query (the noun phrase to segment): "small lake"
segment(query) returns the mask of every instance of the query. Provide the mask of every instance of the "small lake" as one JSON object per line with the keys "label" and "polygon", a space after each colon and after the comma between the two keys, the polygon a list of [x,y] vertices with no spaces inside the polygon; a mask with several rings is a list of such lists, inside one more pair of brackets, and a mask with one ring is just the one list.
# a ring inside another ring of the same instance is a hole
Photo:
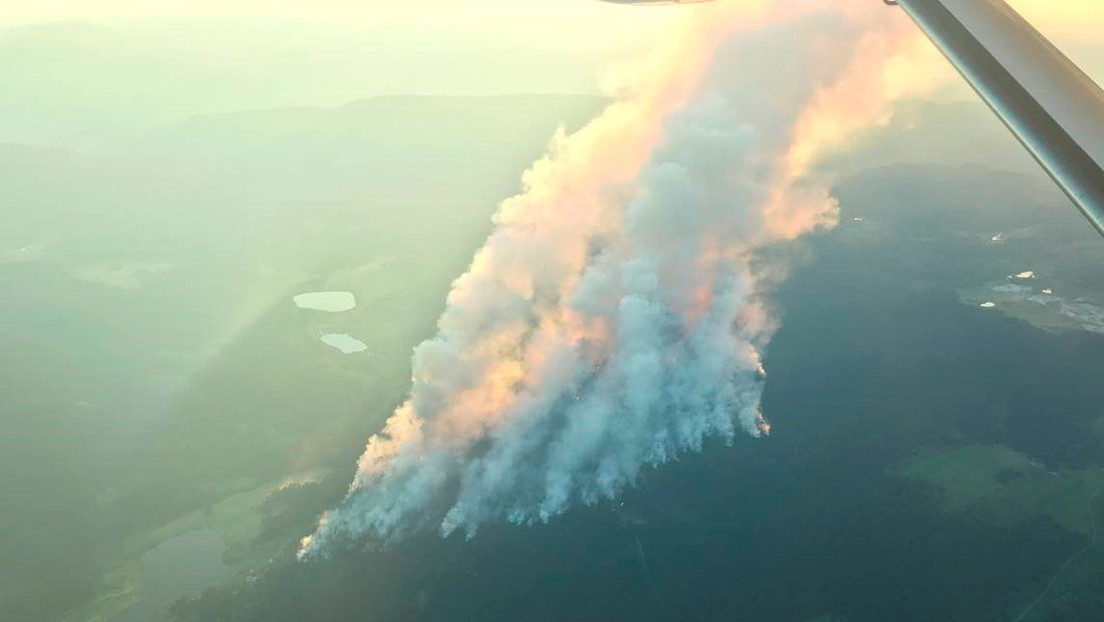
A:
{"label": "small lake", "polygon": [[208,528],[184,533],[162,543],[144,554],[141,559],[143,567],[139,601],[111,619],[111,622],[149,622],[162,619],[162,610],[181,597],[196,594],[209,587],[216,586],[230,577],[231,569],[222,560],[225,545],[220,534],[216,531]]}
{"label": "small lake", "polygon": [[367,345],[363,342],[348,334],[343,334],[334,333],[322,335],[320,339],[323,343],[339,350],[344,354],[351,354],[363,352],[368,349]]}
{"label": "small lake", "polygon": [[351,310],[357,306],[355,297],[351,292],[343,291],[331,291],[329,292],[316,292],[306,293],[294,296],[293,301],[298,308],[336,313]]}

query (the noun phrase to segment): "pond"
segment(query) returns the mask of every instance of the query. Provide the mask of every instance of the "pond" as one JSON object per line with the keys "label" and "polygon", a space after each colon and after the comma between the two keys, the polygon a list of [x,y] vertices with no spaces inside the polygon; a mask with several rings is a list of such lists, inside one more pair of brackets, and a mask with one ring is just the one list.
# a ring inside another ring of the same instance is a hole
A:
{"label": "pond", "polygon": [[343,291],[330,291],[328,292],[311,292],[294,296],[293,300],[298,308],[336,313],[351,310],[357,306],[355,297],[351,292]]}
{"label": "pond", "polygon": [[363,342],[348,334],[331,333],[322,335],[320,339],[323,343],[339,350],[344,354],[351,354],[363,352],[368,349],[367,345]]}

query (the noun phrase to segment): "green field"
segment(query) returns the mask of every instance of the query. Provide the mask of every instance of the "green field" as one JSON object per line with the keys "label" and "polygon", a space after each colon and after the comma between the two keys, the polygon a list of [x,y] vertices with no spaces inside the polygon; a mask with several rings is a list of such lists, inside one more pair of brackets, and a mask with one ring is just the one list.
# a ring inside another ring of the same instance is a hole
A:
{"label": "green field", "polygon": [[1092,533],[1092,524],[1086,508],[1090,498],[1104,486],[1104,468],[1094,467],[1078,470],[1053,471],[1023,454],[1002,446],[969,446],[942,452],[930,453],[893,468],[891,474],[926,482],[938,487],[942,504],[946,511],[965,515],[995,526],[1011,526],[1042,517],[1048,517],[1066,529],[1088,535]]}

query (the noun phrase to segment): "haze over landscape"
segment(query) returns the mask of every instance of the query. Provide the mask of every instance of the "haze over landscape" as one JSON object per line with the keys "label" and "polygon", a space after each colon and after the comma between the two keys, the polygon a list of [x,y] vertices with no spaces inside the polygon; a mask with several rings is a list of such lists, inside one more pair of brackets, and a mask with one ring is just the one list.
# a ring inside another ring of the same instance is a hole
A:
{"label": "haze over landscape", "polygon": [[[1104,609],[1104,551],[1096,545],[1104,486],[1104,422],[1092,380],[1104,369],[1104,263],[1096,234],[899,14],[877,2],[722,2],[719,6],[642,9],[586,1],[540,2],[169,2],[45,0],[0,8],[0,419],[1,423],[0,619],[21,622],[280,620],[1097,620]],[[1012,1],[1099,81],[1104,77],[1104,9],[1095,1]]]}

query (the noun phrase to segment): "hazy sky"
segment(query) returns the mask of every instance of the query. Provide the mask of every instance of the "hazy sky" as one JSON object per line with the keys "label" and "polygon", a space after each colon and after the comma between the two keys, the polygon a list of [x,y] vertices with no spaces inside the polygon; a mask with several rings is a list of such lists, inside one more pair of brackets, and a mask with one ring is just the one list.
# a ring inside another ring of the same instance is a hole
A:
{"label": "hazy sky", "polygon": [[653,28],[670,15],[662,11],[629,9],[590,0],[258,0],[43,0],[7,3],[0,10],[0,21],[19,23],[43,20],[104,20],[161,17],[270,17],[306,20],[349,28],[370,28],[385,24],[404,23],[432,24],[454,28],[506,29],[524,33],[528,36],[567,38],[584,35],[584,43],[596,43],[598,31],[624,32],[642,28]]}
{"label": "hazy sky", "polygon": [[[604,26],[617,28],[653,25],[664,17],[654,9],[629,11],[590,0],[95,0],[36,0],[27,2],[9,2],[0,8],[0,21],[13,22],[64,19],[98,19],[185,16],[260,16],[305,19],[336,23],[346,27],[362,27],[397,21],[436,22],[456,26],[467,24],[493,24],[511,27],[527,21],[537,31],[551,32],[566,24],[578,24],[578,20],[616,14],[617,19],[604,22]],[[1055,33],[1101,38],[1104,5],[1099,0],[1009,0],[1013,6]]]}
{"label": "hazy sky", "polygon": [[342,21],[352,16],[364,20],[389,19],[397,17],[411,17],[424,18],[429,10],[444,15],[457,16],[488,13],[555,14],[579,14],[589,11],[591,3],[587,0],[549,0],[545,2],[506,0],[379,0],[100,0],[93,2],[86,0],[38,0],[4,8],[4,14],[28,16],[37,18],[80,15],[85,16],[102,16],[110,14],[125,16],[208,15],[275,15],[326,19],[338,16]]}
{"label": "hazy sky", "polygon": [[359,99],[386,94],[597,93],[611,59],[632,57],[672,15],[669,11],[638,10],[587,0],[526,0],[522,2],[435,0],[36,0],[0,3],[0,115],[0,141],[67,141],[70,137],[168,123],[196,114],[296,106],[337,106]]}
{"label": "hazy sky", "polygon": [[[533,92],[597,93],[611,65],[642,53],[676,15],[695,7],[636,8],[583,0],[0,0],[0,140],[34,141],[169,123],[197,114],[295,106],[338,106],[353,100],[385,94],[446,94],[469,95]],[[1104,5],[1099,0],[1011,0],[1014,5],[1057,41],[1096,78],[1104,76]],[[871,10],[891,10],[876,0],[871,0]]]}

